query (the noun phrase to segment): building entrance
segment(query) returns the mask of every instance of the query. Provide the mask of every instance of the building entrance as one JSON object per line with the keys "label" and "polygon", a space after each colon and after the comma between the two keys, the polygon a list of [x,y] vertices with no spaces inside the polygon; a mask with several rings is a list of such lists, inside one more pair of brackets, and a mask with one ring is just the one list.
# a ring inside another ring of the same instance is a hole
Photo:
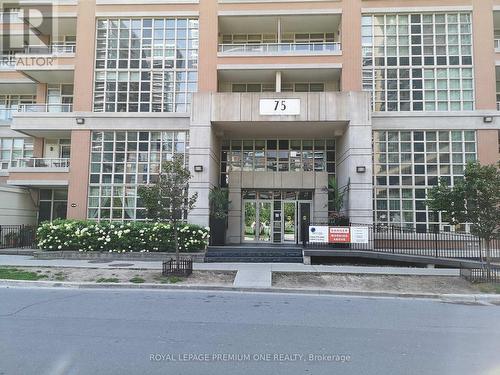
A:
{"label": "building entrance", "polygon": [[313,195],[312,191],[287,191],[279,190],[267,191],[245,190],[241,192],[243,197],[242,208],[243,222],[242,235],[243,242],[273,243],[277,244],[282,243],[296,244],[300,242],[303,221],[309,223],[311,218],[312,200]]}

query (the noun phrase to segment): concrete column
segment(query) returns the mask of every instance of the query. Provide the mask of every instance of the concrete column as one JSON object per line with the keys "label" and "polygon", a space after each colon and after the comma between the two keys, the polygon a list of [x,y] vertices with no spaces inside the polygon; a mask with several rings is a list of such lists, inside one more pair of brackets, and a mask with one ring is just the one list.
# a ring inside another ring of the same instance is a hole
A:
{"label": "concrete column", "polygon": [[275,76],[275,84],[276,92],[281,92],[281,71],[276,71]]}
{"label": "concrete column", "polygon": [[477,136],[478,158],[479,162],[484,165],[487,164],[498,164],[500,160],[499,148],[498,139],[498,129],[485,129],[477,131]]}
{"label": "concrete column", "polygon": [[37,83],[36,86],[36,103],[39,104],[43,104],[47,103],[47,84],[43,83]]}
{"label": "concrete column", "polygon": [[349,0],[343,2],[342,27],[342,45],[343,65],[341,81],[342,91],[362,91],[361,46],[361,0]]}
{"label": "concrete column", "polygon": [[[220,143],[215,133],[211,127],[211,93],[198,93],[193,95],[192,112],[190,127],[189,168],[192,175],[189,185],[189,195],[197,193],[198,197],[195,207],[188,215],[188,222],[204,226],[209,226],[209,193],[211,188],[218,185],[219,173],[219,157]],[[193,167],[197,165],[203,166],[203,172],[195,172]]]}
{"label": "concrete column", "polygon": [[33,157],[39,158],[44,157],[43,151],[44,149],[44,138],[34,138],[33,143]]}
{"label": "concrete column", "polygon": [[68,201],[67,217],[73,219],[85,219],[87,216],[87,201],[89,174],[91,130],[73,130],[71,134],[71,152],[69,178]]}
{"label": "concrete column", "polygon": [[[343,211],[349,216],[352,223],[371,224],[373,221],[372,211],[373,205],[373,195],[372,178],[373,174],[372,161],[372,130],[369,103],[369,97],[367,93],[364,97],[364,102],[357,101],[352,95],[347,104],[347,111],[350,115],[350,121],[343,135],[337,139],[337,151],[336,174],[338,183],[340,188],[349,187],[345,197],[344,206]],[[364,166],[366,169],[365,173],[356,173],[356,166]]]}
{"label": "concrete column", "polygon": [[473,0],[473,14],[472,18],[473,38],[473,44],[475,87],[475,103],[476,109],[483,110],[496,110],[495,54],[493,46],[494,42],[493,0]]}
{"label": "concrete column", "polygon": [[205,92],[209,91],[213,92],[217,92],[217,61],[218,39],[218,17],[217,13],[218,7],[218,1],[201,0],[199,4],[199,61],[202,62],[198,67],[198,92]]}
{"label": "concrete column", "polygon": [[95,20],[96,0],[78,1],[77,14],[77,32],[75,65],[74,80],[74,111],[92,111],[94,72],[93,73],[95,50]]}

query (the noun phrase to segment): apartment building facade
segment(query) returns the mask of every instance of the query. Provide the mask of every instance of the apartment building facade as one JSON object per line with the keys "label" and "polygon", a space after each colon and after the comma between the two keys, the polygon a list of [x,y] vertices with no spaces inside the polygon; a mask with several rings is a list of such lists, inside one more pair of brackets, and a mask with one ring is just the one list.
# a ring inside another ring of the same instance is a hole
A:
{"label": "apartment building facade", "polygon": [[195,209],[189,214],[188,221],[206,226],[209,222],[208,193],[213,186],[228,188],[230,196],[227,242],[297,242],[301,234],[300,221],[323,222],[335,211],[330,182],[333,177],[346,192],[343,209],[353,223],[393,224],[424,231],[436,228],[455,230],[437,213],[429,211],[425,204],[426,191],[444,177],[451,184],[463,177],[464,166],[469,159],[492,165],[499,162],[499,151],[500,51],[500,0],[301,0],[65,0],[46,2],[31,1],[11,3],[2,8],[3,55],[0,67],[0,223],[32,223],[61,217],[98,220],[141,220],[145,218],[136,187],[154,181],[162,161],[181,155],[193,176],[189,188],[199,196]]}

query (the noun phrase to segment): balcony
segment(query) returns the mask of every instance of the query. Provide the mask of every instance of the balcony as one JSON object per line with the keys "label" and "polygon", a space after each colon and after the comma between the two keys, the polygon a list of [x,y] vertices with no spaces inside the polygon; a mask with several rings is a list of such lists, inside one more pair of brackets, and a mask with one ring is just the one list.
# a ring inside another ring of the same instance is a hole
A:
{"label": "balcony", "polygon": [[312,42],[310,43],[273,43],[251,44],[219,44],[218,51],[220,55],[281,55],[294,54],[298,55],[307,54],[341,54],[341,42]]}
{"label": "balcony", "polygon": [[68,113],[73,112],[73,104],[53,104],[45,103],[43,104],[23,104],[18,107],[17,111],[24,113]]}
{"label": "balcony", "polygon": [[9,121],[9,123],[12,119],[12,114],[14,110],[13,110],[9,108],[7,109],[0,109],[0,121]]}
{"label": "balcony", "polygon": [[11,162],[11,165],[8,170],[9,176],[7,180],[7,185],[33,187],[47,187],[68,186],[69,165],[69,159],[63,158],[22,158]]}
{"label": "balcony", "polygon": [[495,52],[500,52],[500,39],[494,39],[494,44]]}
{"label": "balcony", "polygon": [[49,45],[33,45],[25,47],[24,54],[35,55],[58,55],[71,54],[75,54],[76,50],[76,45],[54,44]]}
{"label": "balcony", "polygon": [[70,159],[66,158],[20,158],[22,159],[17,159],[11,162],[11,168],[8,170],[18,170],[33,169],[37,171],[46,170],[50,170],[50,171],[62,169],[68,171]]}

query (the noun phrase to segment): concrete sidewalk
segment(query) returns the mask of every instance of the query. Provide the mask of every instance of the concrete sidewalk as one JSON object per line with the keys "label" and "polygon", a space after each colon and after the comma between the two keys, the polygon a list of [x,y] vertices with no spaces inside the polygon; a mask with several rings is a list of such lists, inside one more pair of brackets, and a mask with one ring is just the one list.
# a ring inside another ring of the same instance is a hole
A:
{"label": "concrete sidewalk", "polygon": [[[231,271],[237,271],[234,283],[234,287],[244,287],[259,288],[271,287],[272,272],[290,272],[354,274],[424,276],[459,276],[459,269],[451,269],[416,268],[394,267],[341,266],[317,265],[308,265],[293,263],[193,263],[194,270]],[[35,259],[31,256],[11,255],[0,255],[0,266],[47,267],[92,268],[121,269],[138,269],[159,270],[163,267],[160,261],[127,261],[123,260],[115,261],[79,260],[67,260],[63,259],[45,260]]]}

